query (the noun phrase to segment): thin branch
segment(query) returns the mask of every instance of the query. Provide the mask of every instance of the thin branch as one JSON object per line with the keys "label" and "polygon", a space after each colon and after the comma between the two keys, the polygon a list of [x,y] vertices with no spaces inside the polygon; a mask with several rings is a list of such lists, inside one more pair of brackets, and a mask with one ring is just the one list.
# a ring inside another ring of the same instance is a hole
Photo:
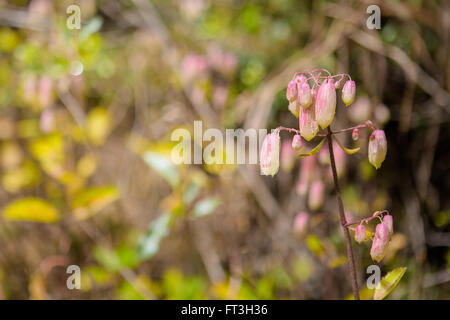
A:
{"label": "thin branch", "polygon": [[350,235],[348,228],[346,225],[346,219],[342,200],[340,190],[338,179],[336,166],[335,161],[332,140],[332,133],[330,127],[327,128],[328,133],[327,137],[329,149],[330,160],[335,188],[336,195],[336,199],[338,204],[340,221],[343,229],[346,243],[347,254],[350,273],[351,278],[352,288],[355,300],[359,300],[359,292],[355,266],[353,253]]}

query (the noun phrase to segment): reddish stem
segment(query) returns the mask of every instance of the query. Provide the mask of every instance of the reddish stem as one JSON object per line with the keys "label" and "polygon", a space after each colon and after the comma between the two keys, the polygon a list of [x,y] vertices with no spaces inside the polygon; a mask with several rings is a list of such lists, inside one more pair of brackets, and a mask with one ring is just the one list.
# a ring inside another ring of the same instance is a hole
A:
{"label": "reddish stem", "polygon": [[385,213],[390,213],[386,210],[383,210],[378,212],[374,215],[370,217],[359,220],[360,221],[350,222],[346,223],[345,226],[348,227],[352,225],[364,223],[366,223],[376,218],[378,218]]}
{"label": "reddish stem", "polygon": [[327,137],[329,149],[330,158],[336,194],[336,199],[338,204],[340,221],[343,229],[346,243],[346,247],[349,266],[351,278],[352,288],[355,300],[359,300],[359,291],[354,260],[351,241],[350,234],[347,226],[345,225],[347,224],[342,200],[340,190],[337,173],[332,142],[332,132],[329,126],[327,129],[328,134]]}

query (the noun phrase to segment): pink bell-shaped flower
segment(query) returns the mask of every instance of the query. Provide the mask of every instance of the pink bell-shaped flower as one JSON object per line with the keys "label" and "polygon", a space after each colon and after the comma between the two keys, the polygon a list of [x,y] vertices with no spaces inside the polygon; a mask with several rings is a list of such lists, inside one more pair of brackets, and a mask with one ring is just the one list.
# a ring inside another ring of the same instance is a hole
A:
{"label": "pink bell-shaped flower", "polygon": [[357,226],[355,230],[355,240],[359,243],[363,242],[366,238],[366,229],[364,225],[361,224]]}
{"label": "pink bell-shaped flower", "polygon": [[298,85],[298,100],[300,107],[307,108],[312,104],[312,100],[311,89],[307,82],[305,82],[303,83]]}
{"label": "pink bell-shaped flower", "polygon": [[377,169],[381,166],[382,163],[385,159],[387,151],[387,143],[385,134],[383,130],[375,130],[370,137],[369,141],[368,154],[368,158],[370,163]]}
{"label": "pink bell-shaped flower", "polygon": [[280,141],[279,132],[275,131],[274,133],[267,134],[264,140],[261,148],[260,159],[260,171],[261,175],[270,175],[274,176],[278,171],[279,167],[280,145]]}
{"label": "pink bell-shaped flower", "polygon": [[318,125],[315,119],[315,106],[312,106],[308,108],[300,108],[299,119],[299,130],[301,134],[301,135],[305,140],[309,141],[313,138],[314,138],[318,131],[319,130]]}
{"label": "pink bell-shaped flower", "polygon": [[319,126],[324,129],[328,127],[334,118],[336,106],[336,93],[333,79],[327,79],[321,84],[316,98],[315,109],[316,120]]}
{"label": "pink bell-shaped flower", "polygon": [[387,228],[389,230],[389,234],[392,235],[393,233],[393,217],[390,215],[385,215],[383,219],[383,223]]}
{"label": "pink bell-shaped flower", "polygon": [[301,136],[297,134],[293,137],[292,142],[292,149],[293,149],[298,152],[299,151],[300,151],[303,146],[303,142]]}
{"label": "pink bell-shaped flower", "polygon": [[343,89],[342,90],[342,100],[346,106],[349,106],[355,99],[355,95],[356,89],[355,82],[351,80],[348,80],[344,85]]}

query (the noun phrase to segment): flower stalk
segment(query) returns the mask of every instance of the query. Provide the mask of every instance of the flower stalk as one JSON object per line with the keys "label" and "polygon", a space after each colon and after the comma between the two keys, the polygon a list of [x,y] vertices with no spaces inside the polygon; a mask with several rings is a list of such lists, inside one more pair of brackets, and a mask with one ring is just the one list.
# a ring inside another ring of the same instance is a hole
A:
{"label": "flower stalk", "polygon": [[334,155],[332,139],[332,132],[329,126],[327,129],[327,137],[329,149],[330,160],[333,176],[334,185],[336,194],[336,198],[338,205],[339,215],[345,238],[347,255],[350,273],[353,293],[355,300],[359,300],[359,291],[357,279],[356,271],[352,246],[350,235],[347,225],[340,189],[337,173]]}

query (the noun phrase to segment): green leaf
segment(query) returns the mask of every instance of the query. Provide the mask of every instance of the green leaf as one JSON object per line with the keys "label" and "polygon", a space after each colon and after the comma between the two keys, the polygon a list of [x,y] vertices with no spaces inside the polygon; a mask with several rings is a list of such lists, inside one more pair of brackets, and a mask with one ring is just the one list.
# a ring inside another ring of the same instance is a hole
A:
{"label": "green leaf", "polygon": [[313,148],[310,152],[306,153],[302,153],[301,152],[300,157],[306,157],[311,156],[316,154],[320,151],[323,146],[324,142],[325,142],[326,138],[323,138],[317,146]]}
{"label": "green leaf", "polygon": [[164,178],[168,181],[168,182],[173,188],[179,184],[179,177],[178,172],[175,166],[168,157],[161,154],[149,151],[143,155],[144,161],[156,171]]}
{"label": "green leaf", "polygon": [[306,241],[307,246],[311,252],[315,254],[317,256],[322,256],[325,252],[324,246],[323,245],[321,241],[316,235],[312,234],[311,234],[307,236]]}
{"label": "green leaf", "polygon": [[3,210],[3,214],[6,219],[11,220],[20,220],[38,222],[48,223],[55,222],[59,220],[59,214],[56,208],[50,203],[42,199],[36,198],[23,198],[12,202],[7,205]]}
{"label": "green leaf", "polygon": [[214,210],[220,203],[220,202],[219,198],[215,197],[209,197],[211,198],[206,198],[199,201],[195,206],[193,210],[193,212],[194,216],[199,217],[205,216],[211,214]]}
{"label": "green leaf", "polygon": [[119,255],[113,249],[102,246],[99,246],[94,249],[93,254],[95,259],[107,269],[112,271],[116,271],[121,269],[122,265]]}
{"label": "green leaf", "polygon": [[152,222],[148,230],[138,241],[138,257],[142,260],[150,258],[158,252],[161,240],[168,235],[169,231],[169,227],[172,220],[172,217],[170,213],[165,213],[160,215],[157,219]]}
{"label": "green leaf", "polygon": [[93,187],[82,190],[76,193],[72,201],[72,208],[74,209],[74,213],[77,218],[82,219],[89,217],[105,208],[108,205],[118,199],[118,192],[116,186],[101,186],[97,187]]}
{"label": "green leaf", "polygon": [[337,137],[333,136],[335,137],[333,137],[335,141],[336,141],[343,151],[350,155],[355,153],[359,151],[360,149],[360,147],[359,147],[352,149],[344,147],[341,142],[337,139]]}
{"label": "green leaf", "polygon": [[103,21],[102,17],[98,16],[91,18],[91,20],[85,25],[84,25],[80,32],[79,38],[82,41],[86,40],[90,35],[99,31],[103,23]]}
{"label": "green leaf", "polygon": [[401,267],[393,270],[387,274],[383,277],[380,283],[380,285],[376,290],[375,288],[374,296],[374,300],[381,300],[385,298],[397,285],[403,276],[406,271],[407,267]]}

